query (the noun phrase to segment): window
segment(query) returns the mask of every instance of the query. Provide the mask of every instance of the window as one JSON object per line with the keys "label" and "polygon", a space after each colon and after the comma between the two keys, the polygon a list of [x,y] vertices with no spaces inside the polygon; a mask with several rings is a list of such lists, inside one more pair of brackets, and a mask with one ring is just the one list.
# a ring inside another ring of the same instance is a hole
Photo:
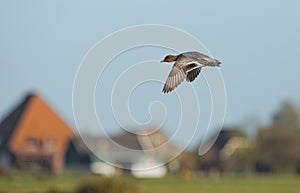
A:
{"label": "window", "polygon": [[48,151],[51,151],[55,149],[55,142],[54,138],[50,137],[46,137],[43,144],[44,149]]}
{"label": "window", "polygon": [[34,138],[27,138],[26,141],[26,147],[29,149],[34,149],[38,148],[38,140]]}

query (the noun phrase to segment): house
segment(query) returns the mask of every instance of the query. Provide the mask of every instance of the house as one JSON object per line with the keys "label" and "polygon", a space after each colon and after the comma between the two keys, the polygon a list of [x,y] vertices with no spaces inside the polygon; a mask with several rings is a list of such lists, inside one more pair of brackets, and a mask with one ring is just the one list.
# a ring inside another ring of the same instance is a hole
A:
{"label": "house", "polygon": [[64,163],[65,155],[69,141],[74,135],[73,131],[47,103],[37,94],[29,94],[15,109],[4,118],[0,124],[0,163],[1,167],[14,167],[22,169],[28,169],[35,168],[53,171],[61,171],[64,167]]}
{"label": "house", "polygon": [[139,178],[159,178],[164,177],[167,173],[167,167],[163,164],[166,164],[156,159],[152,156],[148,156],[146,155],[144,156],[143,156],[138,160],[134,163],[132,164],[131,171],[132,175]]}
{"label": "house", "polygon": [[85,144],[83,140],[79,137],[74,137],[69,141],[67,151],[65,155],[65,168],[68,170],[84,171],[88,171],[90,167],[91,159],[91,153],[89,149]]}
{"label": "house", "polygon": [[[174,150],[178,151],[175,146],[168,144],[164,144],[168,141],[166,136],[161,130],[147,129],[143,129],[137,134],[126,132],[111,137],[97,136],[99,137],[91,136],[84,136],[75,140],[82,141],[81,144],[85,144],[85,147],[89,147],[90,157],[90,168],[93,173],[100,174],[107,176],[112,176],[121,171],[128,172],[137,177],[143,177],[152,178],[163,177],[167,172],[167,168],[165,164],[168,160],[167,160]],[[84,152],[82,146],[73,146],[77,148],[77,152]],[[76,160],[69,160],[69,163],[73,162]],[[157,147],[163,146],[163,148],[159,148]]]}
{"label": "house", "polygon": [[[252,147],[253,143],[240,131],[236,129],[223,129],[219,134],[215,142],[208,152],[200,158],[199,165],[201,170],[206,171],[208,174],[214,172],[215,174],[222,172],[231,168],[230,170],[236,170],[240,166],[232,160],[233,155],[240,150],[246,150]],[[212,139],[216,139],[213,136]],[[235,167],[234,169],[230,167]]]}

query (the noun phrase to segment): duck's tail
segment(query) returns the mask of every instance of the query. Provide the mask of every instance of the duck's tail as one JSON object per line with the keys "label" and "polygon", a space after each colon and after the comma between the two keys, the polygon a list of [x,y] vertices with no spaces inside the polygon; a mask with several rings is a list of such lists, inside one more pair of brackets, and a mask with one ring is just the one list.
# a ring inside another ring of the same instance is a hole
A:
{"label": "duck's tail", "polygon": [[220,67],[221,62],[219,60],[215,59],[213,59],[213,61],[208,64],[208,66],[217,67],[215,66]]}
{"label": "duck's tail", "polygon": [[215,63],[218,64],[215,66],[220,66],[221,62],[220,61],[215,59]]}

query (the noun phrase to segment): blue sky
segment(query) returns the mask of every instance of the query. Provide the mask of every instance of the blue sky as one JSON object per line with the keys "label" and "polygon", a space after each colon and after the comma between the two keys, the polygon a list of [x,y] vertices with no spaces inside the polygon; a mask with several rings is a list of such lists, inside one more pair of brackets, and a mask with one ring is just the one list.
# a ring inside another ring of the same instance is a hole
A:
{"label": "blue sky", "polygon": [[239,124],[249,117],[258,116],[262,123],[267,123],[273,112],[279,108],[281,102],[285,100],[292,100],[299,108],[300,100],[299,77],[300,67],[298,60],[300,37],[300,22],[299,1],[282,1],[270,0],[260,1],[256,0],[248,1],[227,0],[221,1],[185,1],[181,2],[169,1],[125,1],[121,2],[111,1],[104,2],[96,1],[37,1],[30,0],[26,1],[0,1],[0,63],[1,67],[0,76],[0,119],[29,91],[37,91],[65,118],[70,125],[74,125],[72,114],[72,87],[77,68],[88,50],[97,42],[109,34],[119,29],[133,25],[146,24],[161,24],[173,26],[184,30],[198,38],[209,50],[215,57],[222,61],[222,71],[227,91],[227,111],[225,121],[225,125],[232,125]]}

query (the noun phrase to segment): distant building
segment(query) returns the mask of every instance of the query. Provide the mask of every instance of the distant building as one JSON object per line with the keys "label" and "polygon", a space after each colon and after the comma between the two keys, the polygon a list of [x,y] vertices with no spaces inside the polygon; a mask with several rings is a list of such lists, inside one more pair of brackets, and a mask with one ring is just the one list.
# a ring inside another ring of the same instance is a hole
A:
{"label": "distant building", "polygon": [[[178,151],[176,146],[165,144],[168,140],[165,134],[159,130],[157,131],[150,129],[145,129],[140,132],[151,134],[145,135],[137,135],[132,133],[124,132],[119,135],[113,136],[110,138],[106,137],[84,136],[83,138],[85,141],[83,143],[82,138],[78,138],[73,139],[71,143],[75,150],[69,148],[66,159],[67,161],[67,165],[77,165],[77,168],[85,168],[88,162],[86,158],[83,162],[76,161],[80,157],[85,157],[89,151],[90,157],[90,168],[93,173],[109,176],[114,175],[124,168],[123,172],[131,172],[131,174],[137,177],[143,177],[152,178],[163,177],[167,172],[167,168],[164,161],[169,158],[173,151]],[[164,148],[157,148],[161,146]],[[115,164],[113,166],[109,163]],[[85,146],[89,146],[89,149]]]}
{"label": "distant building", "polygon": [[70,170],[83,171],[87,171],[90,169],[91,157],[91,152],[82,139],[83,138],[77,137],[73,137],[69,142],[66,154],[65,155],[65,165],[66,165],[65,169]]}
{"label": "distant building", "polygon": [[65,155],[69,141],[74,135],[72,130],[46,103],[41,97],[35,94],[30,94],[9,114],[4,118],[0,124],[0,167],[14,167],[22,169],[38,168],[39,169],[54,171],[61,171],[64,167]]}
{"label": "distant building", "polygon": [[[221,131],[213,145],[206,154],[201,157],[200,158],[200,170],[205,171],[209,173],[214,172],[212,173],[217,173],[224,172],[229,167],[227,161],[230,161],[232,157],[237,152],[241,150],[245,150],[251,148],[253,145],[252,141],[247,138],[241,131],[233,129],[232,130],[228,129]],[[236,164],[234,170],[238,170],[238,164]],[[212,139],[216,139],[213,136]],[[209,140],[207,144],[210,144]]]}

